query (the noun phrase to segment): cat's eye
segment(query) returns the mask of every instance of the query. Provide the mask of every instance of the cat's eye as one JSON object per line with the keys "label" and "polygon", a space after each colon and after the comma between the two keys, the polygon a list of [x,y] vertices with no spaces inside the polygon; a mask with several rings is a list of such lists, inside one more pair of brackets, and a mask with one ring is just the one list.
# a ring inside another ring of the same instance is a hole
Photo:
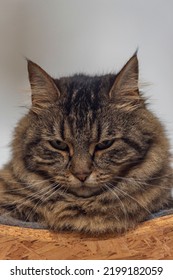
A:
{"label": "cat's eye", "polygon": [[56,149],[64,151],[68,151],[69,150],[68,145],[64,142],[57,140],[52,140],[54,141],[50,141],[51,146]]}
{"label": "cat's eye", "polygon": [[114,142],[114,140],[105,140],[105,141],[98,143],[95,148],[96,152],[98,150],[103,150],[109,148]]}

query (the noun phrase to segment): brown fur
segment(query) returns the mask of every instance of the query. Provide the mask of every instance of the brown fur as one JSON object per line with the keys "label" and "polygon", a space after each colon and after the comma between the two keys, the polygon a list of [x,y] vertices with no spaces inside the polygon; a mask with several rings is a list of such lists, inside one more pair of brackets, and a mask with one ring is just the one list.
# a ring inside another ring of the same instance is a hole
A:
{"label": "brown fur", "polygon": [[60,231],[65,230],[83,232],[97,235],[109,232],[121,232],[134,227],[140,222],[145,220],[155,212],[167,207],[171,201],[172,173],[170,162],[169,144],[162,126],[157,118],[146,108],[145,101],[139,92],[138,85],[138,62],[136,53],[116,76],[112,74],[92,77],[80,75],[53,80],[46,72],[33,62],[28,61],[28,69],[32,92],[32,106],[28,113],[17,125],[12,145],[12,159],[0,172],[0,211],[2,215],[14,217],[26,221],[37,221],[47,226],[51,229]]}

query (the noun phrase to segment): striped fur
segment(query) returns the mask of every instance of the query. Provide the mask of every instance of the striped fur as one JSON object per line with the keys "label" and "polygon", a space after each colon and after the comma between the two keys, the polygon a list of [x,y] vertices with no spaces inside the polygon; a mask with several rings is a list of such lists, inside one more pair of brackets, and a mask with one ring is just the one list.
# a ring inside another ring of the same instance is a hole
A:
{"label": "striped fur", "polygon": [[112,232],[121,232],[134,227],[140,222],[145,220],[154,213],[169,206],[171,202],[172,172],[170,165],[171,156],[169,150],[169,144],[163,128],[159,120],[146,108],[145,101],[139,92],[138,85],[138,62],[136,53],[117,75],[111,74],[100,76],[77,75],[53,80],[46,72],[33,62],[28,61],[28,69],[32,92],[32,106],[29,112],[19,123],[16,128],[12,145],[12,159],[0,172],[0,213],[5,216],[9,216],[30,222],[37,221],[53,230],[64,231],[76,231],[96,235]]}

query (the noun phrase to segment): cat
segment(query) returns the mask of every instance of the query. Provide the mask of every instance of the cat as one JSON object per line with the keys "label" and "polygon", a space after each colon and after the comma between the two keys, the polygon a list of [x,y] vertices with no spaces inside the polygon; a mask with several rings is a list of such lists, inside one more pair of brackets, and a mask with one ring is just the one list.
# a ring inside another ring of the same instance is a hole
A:
{"label": "cat", "polygon": [[171,194],[171,189],[173,181],[171,162],[170,146],[163,127],[159,120],[148,110],[145,100],[138,87],[138,59],[136,52],[127,62],[118,74],[110,74],[99,76],[90,76],[81,74],[55,79],[51,78],[42,68],[28,59],[28,72],[32,95],[32,105],[29,111],[19,122],[15,130],[12,146],[12,158],[0,172],[0,215],[30,222],[37,222],[52,230],[60,232],[64,231],[77,232],[94,235],[113,233],[121,233],[135,227],[154,213],[169,206],[172,201]]}

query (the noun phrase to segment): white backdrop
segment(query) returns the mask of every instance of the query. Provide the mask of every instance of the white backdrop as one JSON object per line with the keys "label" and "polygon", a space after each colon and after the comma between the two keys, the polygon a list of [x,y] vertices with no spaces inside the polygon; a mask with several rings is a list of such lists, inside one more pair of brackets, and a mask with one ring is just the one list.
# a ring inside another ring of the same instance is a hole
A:
{"label": "white backdrop", "polygon": [[55,0],[0,0],[0,36],[1,40],[0,47],[0,167],[9,159],[10,150],[9,145],[14,127],[17,121],[26,111],[21,106],[30,104],[29,87],[27,79],[26,62],[23,57],[26,56],[39,64],[53,76],[68,75],[76,72],[95,73],[117,72],[138,47],[139,49],[140,75],[142,82],[149,82],[151,85],[145,89],[146,95],[150,97],[151,107],[165,124],[169,136],[173,146],[173,29],[173,0],[167,0]]}

